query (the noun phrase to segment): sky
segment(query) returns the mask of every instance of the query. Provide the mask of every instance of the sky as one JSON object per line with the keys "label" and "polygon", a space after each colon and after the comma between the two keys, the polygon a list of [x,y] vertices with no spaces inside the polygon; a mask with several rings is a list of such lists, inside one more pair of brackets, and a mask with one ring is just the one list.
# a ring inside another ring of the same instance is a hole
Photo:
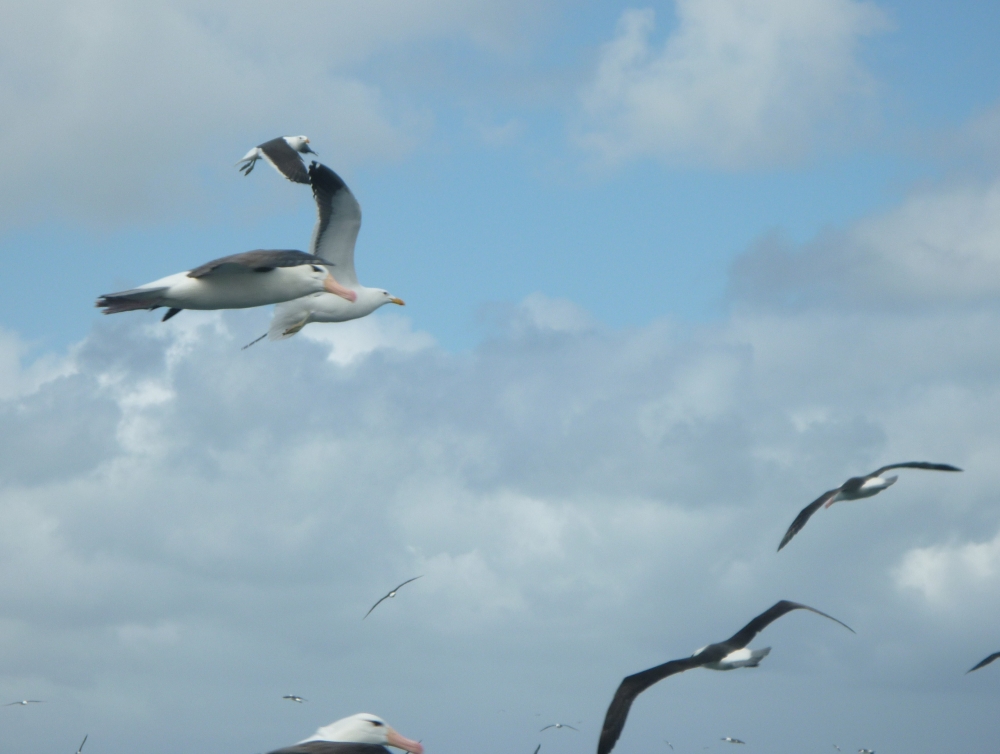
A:
{"label": "sky", "polygon": [[[622,677],[726,638],[780,598],[807,603],[847,623],[857,634],[803,611],[781,618],[750,646],[774,648],[758,669],[670,677],[638,698],[615,752],[728,751],[723,735],[774,754],[870,749],[880,752],[988,751],[995,745],[1000,666],[963,673],[1000,646],[1000,59],[1000,8],[988,3],[819,0],[683,0],[653,4],[427,0],[276,3],[5,2],[0,35],[0,259],[0,691],[0,702],[40,698],[44,704],[0,707],[0,751],[70,753],[88,733],[87,753],[270,752],[356,711],[374,712],[432,753],[593,752],[608,703]],[[310,325],[290,340],[240,347],[266,330],[271,311],[185,312],[163,324],[155,311],[101,316],[93,300],[240,250],[307,247],[316,211],[308,191],[262,166],[244,178],[233,165],[250,147],[281,134],[307,134],[320,159],[345,177],[365,211],[356,255],[359,278],[407,301],[354,323]],[[774,550],[797,511],[824,491],[888,463],[916,460],[956,464],[963,474],[907,471],[879,497],[822,509],[780,554]],[[422,577],[361,621],[373,601],[414,575]]]}

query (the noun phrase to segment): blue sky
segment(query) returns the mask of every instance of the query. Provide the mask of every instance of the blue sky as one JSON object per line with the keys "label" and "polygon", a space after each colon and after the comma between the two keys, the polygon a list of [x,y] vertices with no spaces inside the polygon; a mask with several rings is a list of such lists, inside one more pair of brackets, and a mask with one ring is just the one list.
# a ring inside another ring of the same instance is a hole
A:
{"label": "blue sky", "polygon": [[[984,3],[733,0],[626,5],[433,0],[299,4],[294,14],[271,4],[10,4],[0,36],[0,101],[8,147],[0,161],[0,416],[0,701],[40,697],[45,705],[0,708],[0,749],[65,752],[89,732],[94,752],[270,751],[354,711],[373,711],[433,752],[581,751],[595,746],[604,711],[621,677],[727,636],[779,598],[802,600],[851,624],[857,636],[804,613],[783,618],[753,644],[775,648],[757,671],[685,673],[642,695],[616,752],[718,749],[728,734],[766,751],[984,751],[995,742],[996,669],[962,673],[1000,645],[1000,380],[1000,9]],[[360,280],[406,299],[406,308],[239,350],[267,327],[270,311],[100,316],[95,297],[250,248],[306,248],[315,215],[309,192],[261,166],[245,179],[233,165],[251,146],[280,134],[301,134],[346,179],[365,210],[356,256]],[[878,498],[821,511],[779,556],[773,550],[800,507],[850,476],[904,459],[949,462],[967,469],[957,476],[910,471]],[[420,572],[425,575],[361,624],[360,616],[389,587]],[[580,727],[577,733],[538,729],[556,720]]]}

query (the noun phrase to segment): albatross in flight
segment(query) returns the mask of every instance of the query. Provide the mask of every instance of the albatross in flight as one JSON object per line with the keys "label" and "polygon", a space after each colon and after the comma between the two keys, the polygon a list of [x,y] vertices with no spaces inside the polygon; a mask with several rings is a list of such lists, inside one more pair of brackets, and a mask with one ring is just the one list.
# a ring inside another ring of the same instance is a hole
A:
{"label": "albatross in flight", "polygon": [[542,732],[550,728],[568,728],[573,730],[579,732],[579,730],[571,725],[559,723],[555,723],[546,726],[542,728],[540,732]]}
{"label": "albatross in flight", "polygon": [[631,706],[637,696],[648,688],[667,677],[698,667],[704,667],[716,670],[729,670],[741,667],[756,667],[769,648],[755,652],[746,648],[756,635],[774,621],[792,611],[802,609],[810,611],[834,621],[852,631],[847,625],[829,615],[803,604],[782,600],[752,620],[726,641],[705,646],[686,658],[673,660],[627,677],[621,682],[607,711],[597,749],[597,754],[608,754],[614,747],[624,727]]}
{"label": "albatross in flight", "polygon": [[309,184],[309,176],[300,154],[308,153],[315,154],[309,145],[309,139],[304,136],[286,136],[276,138],[261,144],[250,150],[237,164],[245,176],[249,175],[258,160],[262,158],[273,166],[278,172],[291,181],[305,184]]}
{"label": "albatross in flight", "polygon": [[829,507],[834,503],[843,500],[855,500],[873,496],[895,483],[898,477],[894,475],[883,479],[882,474],[887,471],[899,468],[909,468],[942,471],[959,472],[963,470],[952,465],[923,462],[906,462],[884,466],[871,473],[861,477],[852,477],[839,487],[826,492],[802,510],[787,530],[778,547],[778,552],[803,528],[812,515],[824,506]]}
{"label": "albatross in flight", "polygon": [[318,219],[313,231],[310,253],[323,258],[331,265],[338,282],[351,292],[351,296],[333,296],[320,292],[280,304],[275,310],[267,336],[270,340],[289,338],[311,322],[341,322],[364,317],[386,304],[404,305],[404,301],[381,288],[370,288],[360,284],[355,271],[354,256],[355,245],[361,224],[361,207],[345,183],[332,169],[313,161],[309,168],[309,176],[318,212]]}
{"label": "albatross in flight", "polygon": [[296,250],[257,250],[219,258],[188,271],[174,274],[133,289],[102,295],[95,304],[109,314],[135,310],[169,307],[162,321],[166,321],[183,309],[199,309],[204,310],[246,308],[281,302],[322,291],[353,300],[356,294],[340,285],[326,268],[332,265],[328,260]]}
{"label": "albatross in flight", "polygon": [[14,706],[16,705],[21,706],[25,706],[29,704],[38,703],[43,703],[43,700],[21,700],[17,701],[3,705],[4,706]]}
{"label": "albatross in flight", "polygon": [[295,695],[284,695],[281,699],[289,700],[300,704],[307,701],[307,700],[299,696]]}
{"label": "albatross in flight", "polygon": [[1000,652],[995,652],[982,660],[974,666],[967,671],[966,670],[966,674],[970,673],[992,663],[996,659],[1000,658]]}
{"label": "albatross in flight", "polygon": [[386,599],[395,597],[399,589],[403,586],[422,577],[421,575],[407,580],[403,582],[377,601],[369,610],[364,617],[363,620],[368,617],[374,609]]}
{"label": "albatross in flight", "polygon": [[318,729],[315,734],[294,745],[271,752],[270,754],[390,754],[385,746],[392,746],[416,754],[423,754],[423,747],[420,742],[404,738],[377,716],[366,713],[360,713],[342,719]]}

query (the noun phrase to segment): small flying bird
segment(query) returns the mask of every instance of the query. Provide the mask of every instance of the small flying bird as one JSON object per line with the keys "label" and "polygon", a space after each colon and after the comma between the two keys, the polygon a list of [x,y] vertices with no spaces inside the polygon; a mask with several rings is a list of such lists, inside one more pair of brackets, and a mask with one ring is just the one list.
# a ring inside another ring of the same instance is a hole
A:
{"label": "small flying bird", "polygon": [[271,752],[271,754],[389,754],[385,746],[392,746],[416,754],[423,754],[423,747],[421,743],[403,737],[377,716],[366,713],[358,713],[320,728],[310,737],[294,745]]}
{"label": "small flying bird", "polygon": [[422,577],[421,575],[403,582],[377,601],[369,610],[364,617],[363,620],[368,617],[374,609],[386,599],[395,597],[399,589],[403,586]]}
{"label": "small flying bird", "polygon": [[317,154],[309,147],[309,139],[304,136],[287,136],[276,138],[259,145],[250,150],[237,164],[241,172],[247,177],[252,171],[257,161],[262,158],[273,166],[278,172],[291,181],[305,184],[309,184],[309,176],[303,160],[300,155],[306,153]]}
{"label": "small flying bird", "polygon": [[970,673],[992,663],[996,659],[1000,658],[1000,652],[995,652],[982,660],[974,666],[967,671],[966,670],[966,674]]}
{"label": "small flying bird", "polygon": [[302,703],[307,701],[309,701],[299,696],[293,695],[285,695],[281,698],[288,700],[298,703]]}
{"label": "small flying bird", "polygon": [[83,740],[78,748],[78,750],[76,754],[82,754],[82,750],[84,745],[86,742],[89,735],[90,734],[85,734],[85,736]]}
{"label": "small flying bird", "polygon": [[672,750],[674,749],[673,745],[668,741],[664,741],[670,748]]}
{"label": "small flying bird", "polygon": [[855,500],[873,496],[895,483],[899,476],[884,477],[880,476],[886,471],[899,468],[909,468],[942,471],[959,472],[963,470],[952,465],[923,462],[906,462],[883,466],[870,474],[860,477],[852,477],[839,487],[826,492],[803,509],[788,528],[778,547],[778,552],[802,529],[810,518],[823,506],[829,507],[836,502],[844,500]]}
{"label": "small flying bird", "polygon": [[802,609],[810,611],[838,623],[854,633],[850,627],[829,615],[803,604],[782,600],[752,620],[735,634],[725,641],[705,646],[686,658],[673,660],[627,677],[621,682],[607,711],[598,743],[597,754],[608,754],[614,747],[623,730],[631,705],[640,693],[665,678],[694,668],[703,667],[718,670],[729,670],[741,667],[755,667],[762,658],[746,648],[756,635],[774,621],[792,611]]}
{"label": "small flying bird", "polygon": [[858,754],[875,754],[874,750],[870,750],[865,748],[862,748],[858,750]]}
{"label": "small flying bird", "polygon": [[323,258],[295,250],[256,250],[219,258],[188,271],[174,274],[133,289],[102,295],[95,304],[107,314],[144,309],[151,310],[161,307],[169,307],[161,321],[166,321],[184,309],[206,310],[248,308],[287,301],[322,291],[342,296],[351,301],[356,298],[355,292],[340,285],[327,268],[331,263]]}
{"label": "small flying bird", "polygon": [[745,741],[736,738],[726,736],[720,739],[722,741],[734,744],[745,744]]}
{"label": "small flying bird", "polygon": [[35,703],[43,703],[43,700],[21,700],[17,701],[3,705],[4,706],[16,706],[14,705],[24,706]]}
{"label": "small flying bird", "polygon": [[833,745],[833,746],[838,752],[842,750],[841,749],[838,745],[834,744]]}
{"label": "small flying bird", "polygon": [[550,728],[568,728],[573,730],[579,732],[579,730],[571,725],[559,723],[555,723],[546,726],[542,728],[540,732],[542,732]]}

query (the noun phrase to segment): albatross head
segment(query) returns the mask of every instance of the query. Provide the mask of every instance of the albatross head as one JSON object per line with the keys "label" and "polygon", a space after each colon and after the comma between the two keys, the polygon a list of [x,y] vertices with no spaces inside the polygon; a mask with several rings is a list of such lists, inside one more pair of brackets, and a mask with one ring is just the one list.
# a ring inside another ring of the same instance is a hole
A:
{"label": "albatross head", "polygon": [[283,138],[295,151],[302,153],[309,153],[316,154],[309,146],[309,139],[305,136],[291,136]]}
{"label": "albatross head", "polygon": [[415,754],[423,754],[423,747],[419,742],[408,739],[400,735],[379,717],[368,713],[359,713],[334,722],[317,730],[315,734],[301,743],[313,741],[344,742],[393,746]]}

